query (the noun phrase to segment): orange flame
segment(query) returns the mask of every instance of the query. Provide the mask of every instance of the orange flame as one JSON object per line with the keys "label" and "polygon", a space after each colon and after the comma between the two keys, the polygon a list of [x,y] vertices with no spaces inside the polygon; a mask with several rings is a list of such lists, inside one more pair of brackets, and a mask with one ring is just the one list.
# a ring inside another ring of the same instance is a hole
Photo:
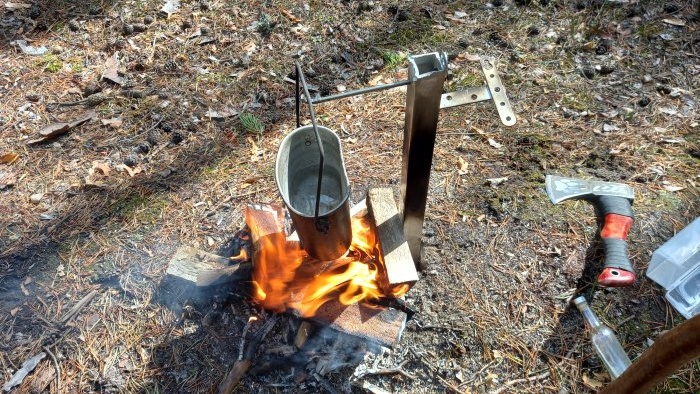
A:
{"label": "orange flame", "polygon": [[[377,246],[376,239],[367,218],[352,218],[352,244],[346,255],[330,262],[321,262],[309,257],[299,246],[298,242],[288,242],[281,232],[267,235],[259,239],[254,258],[255,261],[253,275],[256,298],[264,308],[280,312],[290,308],[299,311],[303,317],[313,316],[320,307],[329,300],[337,298],[341,303],[348,305],[364,300],[376,299],[384,295],[378,283],[379,268],[373,256]],[[408,291],[408,285],[402,285],[390,290],[393,296],[398,296]],[[254,225],[248,220],[252,232],[256,232]]]}

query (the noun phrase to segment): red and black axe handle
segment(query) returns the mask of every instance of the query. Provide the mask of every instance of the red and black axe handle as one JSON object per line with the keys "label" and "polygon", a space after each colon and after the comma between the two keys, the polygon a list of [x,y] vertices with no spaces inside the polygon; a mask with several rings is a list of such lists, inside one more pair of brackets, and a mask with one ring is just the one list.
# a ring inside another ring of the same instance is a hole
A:
{"label": "red and black axe handle", "polygon": [[609,287],[620,287],[632,285],[635,280],[634,270],[629,258],[626,240],[634,220],[630,200],[624,197],[610,196],[599,196],[596,204],[600,214],[603,215],[603,226],[600,234],[605,250],[605,261],[604,268],[597,280],[598,284]]}

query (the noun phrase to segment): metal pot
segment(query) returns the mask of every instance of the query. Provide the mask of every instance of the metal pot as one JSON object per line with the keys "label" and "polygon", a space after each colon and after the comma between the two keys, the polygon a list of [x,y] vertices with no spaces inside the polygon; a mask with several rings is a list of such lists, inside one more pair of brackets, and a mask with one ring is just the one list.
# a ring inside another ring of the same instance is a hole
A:
{"label": "metal pot", "polygon": [[[296,129],[284,138],[279,148],[276,163],[275,177],[278,188],[291,217],[303,247],[310,256],[326,261],[338,258],[345,254],[351,243],[352,236],[349,203],[350,187],[346,172],[339,138],[332,130],[321,126],[317,127],[318,135],[312,126],[305,126]],[[315,137],[320,135],[320,141]]]}

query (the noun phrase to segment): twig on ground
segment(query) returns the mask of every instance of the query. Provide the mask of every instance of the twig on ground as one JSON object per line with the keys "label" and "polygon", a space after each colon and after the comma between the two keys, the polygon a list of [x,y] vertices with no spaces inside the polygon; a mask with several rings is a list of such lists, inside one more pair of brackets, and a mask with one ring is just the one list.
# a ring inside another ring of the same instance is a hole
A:
{"label": "twig on ground", "polygon": [[56,357],[55,356],[51,351],[48,346],[44,346],[43,349],[50,357],[52,359],[56,373],[56,393],[59,394],[61,393],[60,378],[60,367]]}
{"label": "twig on ground", "polygon": [[445,385],[448,390],[457,394],[463,394],[463,391],[458,388],[438,375],[434,376],[444,385]]}
{"label": "twig on ground", "polygon": [[477,373],[475,373],[471,379],[460,384],[457,387],[461,389],[462,387],[470,384],[477,380],[479,377],[484,371],[495,363],[497,364],[493,367],[497,367],[500,364],[501,360],[500,358],[497,363],[496,360],[493,360],[488,363],[481,368]]}
{"label": "twig on ground", "polygon": [[373,394],[391,394],[390,392],[383,389],[377,386],[365,381],[360,384],[359,382],[353,382],[352,385],[366,390]]}
{"label": "twig on ground", "polygon": [[237,194],[235,195],[231,195],[227,197],[221,201],[204,215],[207,217],[209,217],[214,215],[218,209],[220,209],[223,205],[228,203],[235,199],[248,196],[254,194],[268,190],[269,188],[261,188],[261,189],[249,191],[249,192]]}
{"label": "twig on ground", "polygon": [[98,294],[98,290],[93,290],[84,297],[72,308],[65,314],[61,320],[61,324],[66,324],[76,316],[80,311],[83,308]]}
{"label": "twig on ground", "polygon": [[531,377],[517,379],[506,382],[499,388],[496,390],[491,392],[490,394],[499,394],[503,392],[510,387],[517,384],[529,382],[536,381],[549,377],[550,373],[549,370],[538,375],[530,376]]}
{"label": "twig on ground", "polygon": [[432,372],[436,372],[434,376],[436,378],[450,391],[458,394],[462,394],[462,391],[458,388],[438,375],[437,373],[437,368],[431,363],[427,360],[425,360],[424,356],[415,351],[413,348],[409,348],[409,350],[415,356]]}
{"label": "twig on ground", "polygon": [[[238,386],[241,380],[252,364],[252,359],[260,344],[277,322],[279,315],[273,314],[248,342],[248,344],[244,351],[239,352],[239,359],[235,362],[233,366],[226,376],[225,380],[219,385],[218,394],[228,394],[233,393]],[[241,349],[243,349],[249,324],[247,324],[243,334]]]}
{"label": "twig on ground", "polygon": [[313,375],[316,380],[322,385],[327,393],[333,394],[337,394],[338,392],[332,385],[329,381],[316,372],[314,372]]}
{"label": "twig on ground", "polygon": [[415,380],[415,376],[412,375],[404,370],[403,371],[403,367],[408,361],[407,359],[397,366],[386,368],[377,369],[369,370],[361,374],[357,379],[370,375],[387,375],[400,374],[410,379],[411,380]]}

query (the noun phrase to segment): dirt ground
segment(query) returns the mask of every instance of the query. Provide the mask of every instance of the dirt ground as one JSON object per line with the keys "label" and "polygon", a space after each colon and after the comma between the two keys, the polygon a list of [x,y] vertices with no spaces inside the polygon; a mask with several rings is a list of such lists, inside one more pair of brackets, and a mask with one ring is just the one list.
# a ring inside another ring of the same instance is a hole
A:
{"label": "dirt ground", "polygon": [[[295,127],[293,61],[302,63],[314,94],[326,95],[406,78],[406,55],[445,51],[450,60],[446,92],[486,84],[473,55],[494,55],[518,122],[513,127],[502,126],[491,101],[441,111],[423,238],[426,267],[404,300],[417,311],[395,349],[378,349],[362,341],[344,338],[344,346],[333,346],[339,335],[317,328],[317,353],[294,352],[293,341],[300,319],[284,314],[263,342],[238,392],[322,392],[463,393],[518,392],[587,393],[610,381],[591,346],[578,312],[567,303],[573,294],[585,294],[602,321],[614,330],[632,360],[639,356],[661,334],[684,320],[664,299],[663,290],[644,275],[653,251],[700,214],[700,147],[697,104],[700,74],[697,3],[689,1],[520,0],[468,1],[183,1],[170,13],[160,12],[166,1],[21,0],[0,3],[0,381],[7,382],[26,360],[44,350],[50,353],[15,392],[213,393],[238,356],[243,329],[250,316],[270,317],[251,303],[247,286],[237,285],[200,299],[165,286],[166,266],[178,246],[187,245],[222,254],[231,253],[228,241],[243,224],[243,207],[250,202],[280,202],[272,171],[280,139]],[[372,186],[399,187],[405,90],[397,89],[317,105],[318,120],[341,136],[354,203]],[[593,285],[603,263],[593,206],[582,201],[551,205],[543,189],[546,173],[628,183],[636,192],[629,250],[638,274],[635,285],[622,289],[603,289]],[[700,362],[695,361],[664,382],[656,393],[700,392]],[[85,125],[64,125],[62,136],[40,137],[46,126],[79,119],[89,113]],[[70,318],[68,311],[93,290],[91,301]],[[64,106],[89,96],[88,102]]]}

